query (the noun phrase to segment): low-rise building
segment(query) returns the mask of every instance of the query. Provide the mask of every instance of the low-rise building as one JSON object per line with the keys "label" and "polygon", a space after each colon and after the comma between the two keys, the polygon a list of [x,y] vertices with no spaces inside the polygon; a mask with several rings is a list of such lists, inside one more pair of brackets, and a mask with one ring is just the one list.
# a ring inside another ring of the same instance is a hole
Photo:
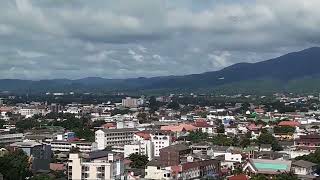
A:
{"label": "low-rise building", "polygon": [[299,175],[306,176],[308,175],[313,176],[316,170],[317,166],[317,164],[307,161],[301,160],[297,160],[299,161],[292,162],[292,170],[295,174]]}
{"label": "low-rise building", "polygon": [[85,153],[91,152],[97,150],[97,143],[93,142],[88,142],[76,141],[72,142],[66,141],[52,141],[46,143],[52,146],[51,147],[52,151],[57,152],[71,152],[69,151],[73,148],[79,148],[79,151]]}
{"label": "low-rise building", "polygon": [[301,135],[300,138],[294,140],[294,146],[298,149],[302,149],[307,150],[314,151],[318,148],[320,148],[320,135],[312,134],[314,135]]}
{"label": "low-rise building", "polygon": [[0,137],[0,144],[9,144],[17,142],[22,142],[24,138],[24,134],[20,133],[16,133],[18,134],[1,134]]}
{"label": "low-rise building", "polygon": [[291,170],[291,161],[283,160],[278,160],[260,159],[250,159],[244,164],[243,168],[243,172],[245,172],[248,174],[263,174],[268,176],[283,173],[289,173]]}
{"label": "low-rise building", "polygon": [[29,159],[31,162],[31,170],[35,171],[46,170],[50,170],[51,154],[51,149],[50,145],[48,145],[40,143],[33,141],[26,141],[24,142],[18,142],[11,144],[10,143],[10,147],[14,149],[19,149],[23,150],[26,154],[26,155],[30,157]]}
{"label": "low-rise building", "polygon": [[203,178],[207,177],[208,178],[218,176],[220,171],[220,162],[217,160],[206,160],[190,162],[186,162],[179,164],[175,166],[167,166],[161,163],[161,161],[153,160],[146,165],[145,174],[145,178],[147,179],[160,180],[187,180],[192,179]]}

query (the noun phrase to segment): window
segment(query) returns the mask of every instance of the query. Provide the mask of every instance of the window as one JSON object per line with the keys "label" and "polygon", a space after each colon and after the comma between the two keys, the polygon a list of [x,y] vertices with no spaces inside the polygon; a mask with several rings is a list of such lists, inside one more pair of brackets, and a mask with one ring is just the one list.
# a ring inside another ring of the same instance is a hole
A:
{"label": "window", "polygon": [[160,167],[157,167],[157,170],[160,170]]}
{"label": "window", "polygon": [[167,177],[166,173],[165,175],[164,173],[164,177]]}
{"label": "window", "polygon": [[89,167],[87,166],[82,166],[82,171],[89,171]]}

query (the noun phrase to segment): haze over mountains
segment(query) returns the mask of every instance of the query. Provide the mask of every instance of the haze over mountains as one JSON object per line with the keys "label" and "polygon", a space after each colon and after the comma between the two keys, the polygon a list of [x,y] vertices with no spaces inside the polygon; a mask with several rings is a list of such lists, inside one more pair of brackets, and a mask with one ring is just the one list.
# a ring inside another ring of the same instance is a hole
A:
{"label": "haze over mountains", "polygon": [[168,90],[173,89],[207,89],[225,92],[265,92],[288,91],[299,91],[316,92],[320,86],[320,47],[314,47],[297,52],[290,53],[273,59],[255,63],[241,63],[235,64],[218,71],[207,72],[200,74],[195,74],[180,76],[168,76],[148,78],[111,79],[107,79],[96,77],[90,77],[76,80],[60,79],[34,81],[30,80],[6,79],[0,80],[0,90],[14,92],[36,92],[59,91],[94,91],[98,92],[107,91],[122,91],[151,90],[164,89]]}

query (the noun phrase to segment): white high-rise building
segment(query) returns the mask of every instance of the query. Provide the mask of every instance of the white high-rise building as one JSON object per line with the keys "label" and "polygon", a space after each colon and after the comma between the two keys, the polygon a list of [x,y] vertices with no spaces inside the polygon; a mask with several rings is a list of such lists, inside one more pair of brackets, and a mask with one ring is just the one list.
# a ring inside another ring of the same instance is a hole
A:
{"label": "white high-rise building", "polygon": [[151,137],[148,131],[142,131],[134,134],[132,144],[124,146],[124,157],[126,158],[130,156],[132,154],[137,154],[144,155],[148,156],[149,160],[152,160],[154,157],[154,145],[152,141],[151,142]]}
{"label": "white high-rise building", "polygon": [[150,133],[151,139],[154,145],[154,155],[155,157],[159,157],[160,155],[160,149],[171,145],[172,141],[170,132],[166,131],[155,131]]}
{"label": "white high-rise building", "polygon": [[68,179],[72,180],[89,179],[105,180],[118,179],[122,179],[124,176],[124,167],[123,160],[117,158],[114,154],[103,151],[94,152],[90,153],[87,157],[83,156],[82,158],[79,154],[73,153],[69,154],[68,164],[67,168],[68,172]]}
{"label": "white high-rise building", "polygon": [[131,153],[132,154],[134,153],[148,156],[149,160],[152,160],[155,156],[159,156],[160,154],[160,149],[171,145],[172,141],[170,132],[166,131],[141,131],[134,134],[132,143],[124,146],[124,157],[129,157]]}

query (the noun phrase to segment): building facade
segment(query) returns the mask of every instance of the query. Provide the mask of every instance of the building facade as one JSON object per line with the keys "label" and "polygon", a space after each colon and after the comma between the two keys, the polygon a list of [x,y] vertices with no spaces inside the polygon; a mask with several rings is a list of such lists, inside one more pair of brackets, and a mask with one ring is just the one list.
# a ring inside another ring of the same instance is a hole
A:
{"label": "building facade", "polygon": [[24,134],[20,133],[16,133],[18,134],[4,134],[0,135],[0,144],[9,144],[17,142],[22,142],[24,138]]}
{"label": "building facade", "polygon": [[[106,154],[108,155],[104,155],[96,157],[91,157],[91,154],[87,157],[82,157],[78,154],[71,153],[69,156],[67,169],[68,171],[68,179],[72,180],[76,179],[89,180],[93,179],[100,180],[112,180],[121,179],[124,175],[124,167],[122,159],[118,159],[111,153]],[[97,153],[100,154],[100,152]]]}
{"label": "building facade", "polygon": [[99,150],[103,150],[104,149],[108,146],[121,145],[131,144],[133,140],[133,137],[134,133],[138,132],[138,130],[133,128],[124,128],[122,129],[102,129],[95,132],[95,141],[97,144]]}
{"label": "building facade", "polygon": [[47,142],[51,147],[52,151],[57,152],[71,152],[69,151],[73,148],[79,148],[79,151],[85,153],[91,152],[97,150],[97,144],[94,142],[77,142],[59,141],[50,141],[52,142]]}

